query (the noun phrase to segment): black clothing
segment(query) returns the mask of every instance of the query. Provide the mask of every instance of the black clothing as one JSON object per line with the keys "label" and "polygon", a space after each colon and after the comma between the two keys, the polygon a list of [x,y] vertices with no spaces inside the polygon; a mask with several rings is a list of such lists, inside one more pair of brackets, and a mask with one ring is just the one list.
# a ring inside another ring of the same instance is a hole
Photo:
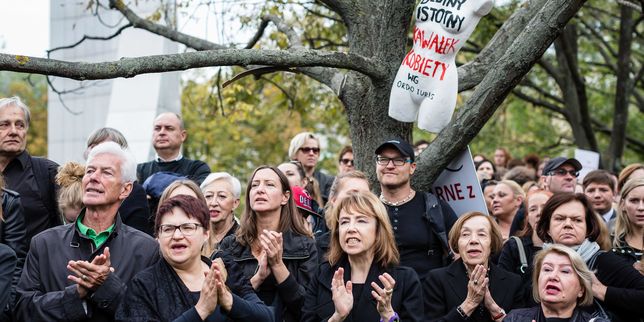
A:
{"label": "black clothing", "polygon": [[199,186],[210,173],[210,169],[208,165],[202,161],[198,160],[192,160],[182,157],[181,159],[168,162],[159,162],[155,160],[138,164],[137,169],[137,179],[140,184],[143,184],[148,177],[157,172],[162,171],[172,172],[187,176],[191,180],[195,181]]}
{"label": "black clothing", "polygon": [[13,274],[15,270],[17,259],[15,252],[7,245],[0,243],[0,291],[0,315],[0,321],[10,321],[10,313],[12,298],[15,291],[15,284],[12,280]]}
{"label": "black clothing", "polygon": [[15,287],[18,283],[24,264],[28,249],[27,241],[25,237],[26,233],[23,211],[19,195],[15,192],[7,189],[2,189],[2,220],[0,220],[0,244],[5,244],[10,247],[14,251],[17,258],[13,276],[12,287],[11,303],[13,303],[15,295]]}
{"label": "black clothing", "polygon": [[327,261],[326,256],[326,254],[330,246],[330,231],[327,232],[317,237],[316,236],[315,240],[318,256],[318,261],[319,263],[323,263]]}
{"label": "black clothing", "polygon": [[[447,267],[432,270],[422,282],[425,313],[426,320],[433,321],[464,321],[456,309],[466,299],[468,278],[464,263],[460,258]],[[523,307],[523,290],[520,277],[504,270],[490,263],[488,276],[489,280],[488,287],[493,298],[497,304],[507,312],[515,308]],[[493,321],[490,313],[482,302],[471,314],[468,321]]]}
{"label": "black clothing", "polygon": [[613,253],[621,257],[627,261],[632,265],[637,261],[641,260],[643,255],[643,250],[634,248],[629,245],[623,239],[619,241],[619,247],[613,247],[611,250]]}
{"label": "black clothing", "polygon": [[[267,277],[256,292],[262,301],[273,308],[275,316],[275,321],[299,321],[306,292],[306,288],[314,277],[318,262],[317,251],[313,239],[289,232],[283,232],[283,252],[282,257],[285,265],[290,273],[287,279],[278,285],[272,274]],[[229,236],[223,239],[213,257],[232,256],[233,260],[238,264],[245,278],[250,279],[256,272],[258,268],[258,261],[252,254],[250,246],[243,246],[236,240],[236,236]]]}
{"label": "black clothing", "polygon": [[[105,242],[97,250],[92,240],[80,233],[76,222],[46,230],[33,238],[17,290],[18,298],[14,313],[19,321],[111,321],[119,303],[126,291],[125,284],[139,272],[157,262],[159,258],[158,243],[149,236],[122,223],[119,215],[117,214],[114,228]],[[72,273],[66,269],[69,260],[84,260],[91,261],[94,257],[103,253],[105,247],[109,247],[111,265],[114,269],[105,282],[90,295],[83,300],[78,295],[77,286],[66,278]],[[85,210],[77,217],[83,218]],[[87,306],[87,312],[83,306],[83,301]]]}
{"label": "black clothing", "polygon": [[510,236],[517,236],[517,233],[522,230],[524,226],[524,222],[526,218],[525,213],[525,208],[523,204],[524,203],[522,203],[516,213],[511,224],[510,233],[509,237]]}
{"label": "black clothing", "polygon": [[537,304],[532,295],[532,281],[533,263],[534,255],[542,248],[538,246],[534,246],[531,237],[523,237],[521,239],[526,257],[526,261],[527,267],[522,269],[517,242],[512,238],[508,239],[504,244],[498,262],[498,266],[506,271],[511,272],[520,276],[523,284],[525,297],[524,302],[527,306],[532,306]]}
{"label": "black clothing", "polygon": [[[550,318],[546,319],[540,306],[535,306],[535,307],[519,309],[514,309],[510,312],[506,316],[503,321],[506,322],[528,322],[532,321],[541,322],[549,322],[552,320]],[[590,321],[591,317],[588,313],[581,310],[575,309],[572,316],[567,320],[570,322],[586,322]],[[606,320],[593,320],[597,322],[604,321]]]}
{"label": "black clothing", "polygon": [[6,183],[6,188],[16,191],[20,196],[23,208],[26,227],[26,243],[29,245],[31,238],[42,231],[61,224],[61,218],[58,211],[57,198],[57,187],[55,184],[55,177],[57,173],[58,164],[48,159],[29,156],[28,151],[24,151],[12,159],[3,171]]}
{"label": "black clothing", "polygon": [[417,192],[412,200],[399,206],[386,206],[400,254],[400,265],[413,268],[421,280],[432,269],[442,267],[449,263],[449,249],[447,241],[447,234],[457,219],[456,214],[446,202],[437,198],[431,193]]}
{"label": "black clothing", "polygon": [[[380,267],[374,261],[371,266],[365,282],[362,287],[353,283],[353,308],[344,321],[348,322],[379,321],[380,317],[376,307],[376,302],[371,293],[372,289],[371,282],[376,282],[380,287],[384,287],[377,277],[387,272],[392,276],[395,282],[391,300],[392,308],[400,317],[401,321],[423,321],[423,299],[419,281],[416,273],[411,268],[400,266],[387,269]],[[319,270],[309,287],[303,308],[303,316],[302,321],[309,322],[326,321],[332,316],[335,310],[332,298],[331,281],[336,270],[340,267],[344,268],[344,282],[351,280],[351,268],[348,260],[345,256],[338,264],[332,266],[327,262],[321,265]]]}
{"label": "black clothing", "polygon": [[613,322],[621,321],[628,322],[640,321],[644,316],[644,276],[637,271],[628,261],[617,255],[611,252],[602,252],[596,258],[595,265],[589,265],[591,270],[597,269],[595,275],[599,281],[607,287],[604,301],[600,303],[608,313],[613,315]]}
{"label": "black clothing", "polygon": [[[188,289],[172,267],[165,259],[161,258],[159,262],[137,274],[128,284],[128,292],[118,309],[116,313],[116,321],[198,321],[202,321],[195,308],[200,296],[200,292],[192,292]],[[273,312],[263,303],[259,299],[252,289],[247,279],[243,279],[233,260],[224,260],[224,264],[229,275],[226,281],[227,286],[231,287],[231,292],[233,296],[233,304],[230,312],[223,312],[218,305],[215,311],[204,320],[210,322],[223,321],[273,321]],[[209,267],[212,263],[206,258],[201,258]]]}
{"label": "black clothing", "polygon": [[313,172],[313,176],[318,182],[323,201],[325,204],[327,203],[331,188],[336,177],[325,174],[318,169]]}
{"label": "black clothing", "polygon": [[122,203],[118,210],[123,223],[131,227],[139,230],[153,237],[154,217],[150,215],[150,210],[148,204],[147,196],[142,186],[137,182],[133,182],[132,191]]}

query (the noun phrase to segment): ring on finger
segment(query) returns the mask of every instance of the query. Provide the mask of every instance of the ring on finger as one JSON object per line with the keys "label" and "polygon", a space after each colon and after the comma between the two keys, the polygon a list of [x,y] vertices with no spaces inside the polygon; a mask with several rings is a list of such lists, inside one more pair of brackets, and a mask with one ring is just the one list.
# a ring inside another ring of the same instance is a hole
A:
{"label": "ring on finger", "polygon": [[391,288],[387,289],[384,290],[386,294],[391,294],[393,293],[393,289]]}
{"label": "ring on finger", "polygon": [[478,285],[478,281],[477,280],[473,280],[474,285]]}
{"label": "ring on finger", "polygon": [[85,281],[89,278],[85,275],[82,275],[81,278],[81,279]]}

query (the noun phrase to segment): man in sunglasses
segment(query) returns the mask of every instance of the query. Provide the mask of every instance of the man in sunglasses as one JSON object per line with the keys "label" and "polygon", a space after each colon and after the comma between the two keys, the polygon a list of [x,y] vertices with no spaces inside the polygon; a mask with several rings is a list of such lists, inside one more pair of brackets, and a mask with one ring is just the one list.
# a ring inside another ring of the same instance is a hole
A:
{"label": "man in sunglasses", "polygon": [[416,192],[411,186],[411,177],[416,169],[414,149],[408,142],[399,139],[385,141],[375,150],[376,158],[376,171],[381,190],[380,200],[386,206],[399,250],[401,265],[413,268],[421,279],[432,269],[445,266],[451,262],[447,240],[447,234],[457,219],[456,215],[448,204],[431,193],[427,192]]}
{"label": "man in sunglasses", "polygon": [[582,167],[581,163],[577,160],[573,158],[557,157],[550,160],[544,167],[540,180],[543,187],[553,193],[568,192],[574,193],[577,182],[577,178]]}

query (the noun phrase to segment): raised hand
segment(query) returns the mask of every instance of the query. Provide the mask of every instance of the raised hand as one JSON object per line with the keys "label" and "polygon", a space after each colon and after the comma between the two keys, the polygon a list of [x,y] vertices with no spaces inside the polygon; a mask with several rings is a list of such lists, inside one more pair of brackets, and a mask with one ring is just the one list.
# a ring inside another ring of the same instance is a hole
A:
{"label": "raised hand", "polygon": [[282,234],[274,231],[263,230],[262,234],[259,235],[260,244],[267,255],[268,263],[271,267],[283,264],[282,263],[283,243]]}
{"label": "raised hand", "polygon": [[200,294],[199,300],[195,306],[195,309],[203,321],[216,309],[218,302],[217,274],[218,275],[221,280],[221,273],[218,271],[216,263],[213,263],[208,271],[204,272],[205,277]]}
{"label": "raised hand", "polygon": [[227,272],[223,261],[219,258],[212,263],[215,268],[214,275],[217,291],[217,295],[219,304],[224,311],[228,312],[232,309],[233,301],[233,297],[229,289],[225,284]]}
{"label": "raised hand", "polygon": [[109,247],[105,247],[103,253],[103,254],[96,256],[91,262],[85,261],[68,261],[67,269],[75,275],[68,275],[68,279],[77,284],[77,289],[80,297],[85,298],[90,291],[94,291],[103,284],[114,270],[111,266]]}
{"label": "raised hand", "polygon": [[335,321],[341,321],[345,319],[351,311],[353,306],[353,302],[352,285],[351,281],[347,281],[345,285],[343,278],[344,274],[343,268],[338,268],[334,274],[331,282],[332,294],[332,298],[335,308],[335,312],[333,316],[338,319],[332,319]]}
{"label": "raised hand", "polygon": [[389,321],[390,318],[394,316],[394,311],[391,305],[391,300],[394,289],[395,284],[395,280],[387,273],[383,273],[385,274],[379,275],[379,280],[383,283],[384,288],[382,288],[374,282],[370,283],[373,289],[371,293],[377,303],[377,309],[380,315],[382,321]]}
{"label": "raised hand", "polygon": [[260,285],[262,284],[267,277],[271,274],[271,270],[268,264],[267,256],[266,251],[263,250],[260,255],[258,259],[258,268],[256,273],[250,280],[252,286],[254,290],[258,290]]}
{"label": "raised hand", "polygon": [[490,280],[486,277],[487,269],[482,265],[477,265],[470,274],[470,279],[467,285],[468,287],[468,292],[465,301],[461,305],[461,307],[465,313],[469,315],[484,299],[488,284]]}

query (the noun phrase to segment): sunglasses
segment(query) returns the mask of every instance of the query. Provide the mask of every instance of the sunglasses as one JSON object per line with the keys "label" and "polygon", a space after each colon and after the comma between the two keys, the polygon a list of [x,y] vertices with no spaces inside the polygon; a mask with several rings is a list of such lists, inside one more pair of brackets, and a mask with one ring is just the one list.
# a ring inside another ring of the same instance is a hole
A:
{"label": "sunglasses", "polygon": [[552,177],[553,175],[557,176],[561,176],[562,177],[566,175],[567,174],[569,174],[574,177],[578,177],[579,176],[579,172],[575,170],[569,170],[569,171],[562,169],[558,169],[550,172],[549,173]]}
{"label": "sunglasses", "polygon": [[344,165],[352,165],[353,167],[354,163],[354,160],[352,159],[340,159],[340,163],[342,163]]}
{"label": "sunglasses", "polygon": [[304,153],[308,153],[312,152],[316,154],[318,154],[320,152],[320,148],[314,147],[302,147],[298,149]]}

